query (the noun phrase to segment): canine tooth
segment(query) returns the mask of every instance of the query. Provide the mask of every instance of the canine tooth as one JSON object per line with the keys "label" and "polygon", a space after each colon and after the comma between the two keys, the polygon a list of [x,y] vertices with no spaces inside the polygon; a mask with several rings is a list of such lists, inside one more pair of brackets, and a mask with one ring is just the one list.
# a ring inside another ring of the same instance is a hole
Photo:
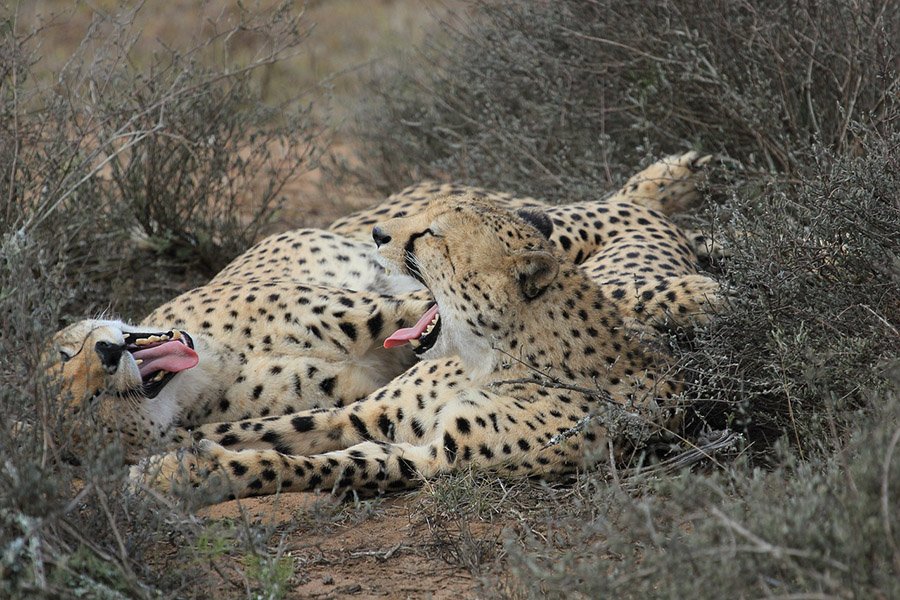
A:
{"label": "canine tooth", "polygon": [[135,364],[138,365],[142,364],[145,361],[142,359],[135,359]]}
{"label": "canine tooth", "polygon": [[421,344],[421,342],[417,339],[410,339],[409,342],[412,348],[418,348]]}
{"label": "canine tooth", "polygon": [[174,340],[178,340],[182,338],[182,333],[178,330],[173,330],[171,338]]}
{"label": "canine tooth", "polygon": [[154,382],[160,381],[164,378],[165,374],[165,372],[164,371],[160,371],[153,379]]}
{"label": "canine tooth", "polygon": [[147,345],[153,343],[150,338],[140,338],[134,341],[135,345],[140,346]]}

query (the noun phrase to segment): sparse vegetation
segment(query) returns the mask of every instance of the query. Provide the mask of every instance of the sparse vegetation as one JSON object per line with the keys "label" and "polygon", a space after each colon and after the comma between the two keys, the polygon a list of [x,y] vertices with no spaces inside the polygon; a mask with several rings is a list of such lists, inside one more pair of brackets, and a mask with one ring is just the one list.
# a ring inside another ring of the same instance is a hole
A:
{"label": "sparse vegetation", "polygon": [[[504,595],[532,597],[752,597],[893,597],[898,574],[900,472],[896,470],[897,378],[888,374],[900,354],[900,184],[899,17],[891,2],[859,3],[835,0],[813,5],[803,3],[666,1],[656,2],[471,2],[466,16],[449,17],[416,61],[407,58],[373,78],[373,100],[357,121],[356,133],[370,153],[361,168],[342,170],[370,190],[391,191],[423,177],[445,178],[562,201],[599,198],[649,158],[690,148],[716,153],[722,161],[712,171],[705,210],[682,220],[709,230],[733,252],[729,260],[711,266],[733,295],[728,312],[690,340],[671,340],[692,385],[694,414],[682,432],[689,441],[708,428],[739,430],[747,441],[740,455],[672,478],[622,472],[609,481],[604,473],[582,473],[568,498],[535,490],[550,505],[546,512],[513,510],[509,517],[523,525],[508,536]],[[472,489],[468,499],[454,498],[461,512],[476,515],[485,495]],[[449,497],[434,485],[435,503]],[[458,529],[448,520],[447,537]]]}
{"label": "sparse vegetation", "polygon": [[[900,130],[900,13],[891,2],[659,1],[474,1],[427,37],[427,46],[395,64],[378,64],[350,136],[363,150],[361,163],[339,171],[370,192],[388,193],[425,176],[465,182],[562,201],[599,198],[636,169],[663,154],[694,148],[717,153],[705,210],[683,218],[693,227],[706,227],[733,251],[730,259],[710,266],[735,296],[727,312],[704,332],[671,342],[692,382],[693,413],[681,434],[694,441],[707,429],[732,428],[745,436],[741,451],[672,476],[640,471],[587,471],[561,487],[505,482],[471,471],[430,482],[411,504],[425,541],[416,548],[377,540],[378,552],[358,552],[369,568],[424,553],[471,572],[483,585],[478,594],[511,597],[900,597],[900,373]],[[0,402],[0,597],[208,597],[288,598],[304,569],[330,561],[323,552],[293,559],[291,536],[303,531],[362,528],[385,512],[381,501],[317,506],[287,528],[192,516],[160,499],[124,491],[120,451],[91,438],[89,422],[66,415],[53,385],[43,379],[43,341],[67,319],[114,311],[133,318],[207,277],[273,225],[287,180],[316,163],[320,132],[305,104],[283,100],[309,29],[294,7],[272,3],[216,13],[189,43],[161,45],[141,31],[141,5],[103,1],[84,39],[60,56],[43,45],[61,21],[26,24],[8,3],[0,10]],[[325,74],[322,62],[300,77],[301,89]]]}
{"label": "sparse vegetation", "polygon": [[[272,107],[261,104],[253,72],[294,54],[306,37],[306,26],[289,3],[258,12],[239,12],[211,25],[209,33],[180,48],[159,48],[142,66],[135,66],[131,52],[141,33],[133,24],[141,5],[97,13],[79,47],[52,79],[45,76],[41,46],[56,21],[26,25],[18,21],[17,6],[4,5],[0,18],[0,314],[1,321],[0,394],[4,415],[0,430],[0,522],[0,597],[154,597],[161,592],[182,597],[206,595],[195,582],[206,581],[209,562],[186,561],[174,570],[148,559],[167,535],[177,548],[202,548],[203,524],[161,500],[131,496],[124,489],[121,450],[94,438],[89,417],[73,420],[55,387],[44,378],[46,340],[66,319],[113,310],[137,317],[160,301],[209,276],[247,246],[268,226],[280,203],[282,184],[299,170],[310,168],[317,131],[299,102]],[[279,597],[290,574],[282,557],[249,534],[232,540],[228,552],[248,552],[243,590],[262,589],[267,597]],[[230,52],[238,43],[246,50],[238,60]]]}

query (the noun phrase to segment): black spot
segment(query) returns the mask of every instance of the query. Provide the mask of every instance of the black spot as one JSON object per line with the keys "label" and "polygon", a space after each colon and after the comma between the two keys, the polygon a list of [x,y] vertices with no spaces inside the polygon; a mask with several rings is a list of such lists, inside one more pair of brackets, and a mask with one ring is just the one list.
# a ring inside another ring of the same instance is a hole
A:
{"label": "black spot", "polygon": [[291,424],[296,432],[301,433],[311,431],[314,427],[314,420],[312,416],[296,416],[291,420]]}
{"label": "black spot", "polygon": [[366,325],[371,337],[375,338],[379,335],[383,327],[384,323],[384,319],[380,312],[376,312],[375,314],[368,319]]}
{"label": "black spot", "polygon": [[394,423],[388,418],[386,414],[380,414],[378,421],[378,425],[379,429],[384,436],[390,440],[394,440]]}
{"label": "black spot", "polygon": [[222,398],[219,402],[219,408],[220,412],[225,412],[229,409],[230,405],[230,401],[225,398]]}
{"label": "black spot", "polygon": [[356,415],[351,413],[349,417],[351,423],[356,430],[362,438],[366,439],[370,439],[370,434],[364,422]]}
{"label": "black spot", "polygon": [[261,441],[271,444],[274,446],[280,445],[281,439],[280,435],[276,432],[270,430],[261,436]]}
{"label": "black spot", "polygon": [[462,417],[457,417],[456,422],[457,428],[459,432],[464,435],[468,435],[471,430],[470,422],[466,419]]}
{"label": "black spot", "polygon": [[258,400],[259,399],[261,395],[263,390],[263,386],[262,385],[258,385],[256,386],[255,386],[252,392],[252,396],[254,400]]}
{"label": "black spot", "polygon": [[219,440],[219,444],[223,446],[231,446],[236,444],[239,442],[239,438],[233,434],[228,434],[223,437]]}
{"label": "black spot", "polygon": [[488,459],[492,459],[494,455],[493,451],[489,448],[485,444],[480,445],[478,450],[481,455]]}
{"label": "black spot", "polygon": [[223,423],[219,425],[215,428],[215,433],[219,434],[223,434],[226,433],[231,430],[232,424],[230,423]]}
{"label": "black spot", "polygon": [[247,467],[239,462],[235,461],[230,461],[229,466],[232,472],[235,476],[240,477],[247,473],[248,469]]}
{"label": "black spot", "polygon": [[318,384],[323,393],[328,396],[332,396],[334,389],[336,381],[336,377],[332,377],[323,380]]}
{"label": "black spot", "polygon": [[270,469],[264,469],[261,474],[264,480],[271,482],[275,480],[276,474],[274,470]]}
{"label": "black spot", "polygon": [[322,478],[318,475],[314,475],[309,478],[308,485],[309,488],[314,488],[319,486],[322,482]]}
{"label": "black spot", "polygon": [[401,473],[404,478],[408,480],[413,479],[416,477],[417,472],[414,465],[408,460],[402,457],[398,458],[398,465],[400,469]]}
{"label": "black spot", "polygon": [[357,328],[351,323],[343,322],[339,324],[339,328],[343,331],[345,335],[353,341],[357,340]]}
{"label": "black spot", "polygon": [[449,464],[453,464],[456,458],[458,447],[457,443],[454,439],[450,434],[445,432],[443,440],[444,450]]}
{"label": "black spot", "polygon": [[294,391],[297,396],[302,397],[302,385],[301,378],[295,373],[293,376],[293,381]]}
{"label": "black spot", "polygon": [[423,425],[414,417],[410,422],[411,427],[414,435],[418,438],[422,438],[425,433]]}

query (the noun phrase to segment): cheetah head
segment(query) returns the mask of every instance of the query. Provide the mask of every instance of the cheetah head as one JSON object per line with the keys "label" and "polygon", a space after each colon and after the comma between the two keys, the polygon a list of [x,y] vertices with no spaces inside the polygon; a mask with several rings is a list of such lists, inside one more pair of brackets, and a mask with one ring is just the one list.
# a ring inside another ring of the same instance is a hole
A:
{"label": "cheetah head", "polygon": [[378,247],[379,259],[385,267],[415,278],[430,290],[436,302],[413,327],[399,330],[385,341],[388,348],[409,343],[421,358],[459,355],[474,374],[492,372],[516,335],[517,326],[534,309],[535,303],[556,281],[561,264],[552,245],[535,226],[518,216],[469,194],[437,198],[423,212],[413,216],[389,220],[374,229],[373,237]]}
{"label": "cheetah head", "polygon": [[185,332],[174,330],[161,332],[128,325],[119,321],[103,320],[84,320],[67,327],[54,335],[47,358],[51,373],[60,383],[65,395],[72,403],[71,408],[76,412],[87,406],[92,417],[110,433],[116,431],[128,438],[142,439],[156,437],[170,425],[177,412],[176,394],[177,381],[181,373],[195,367],[199,361],[192,337]]}

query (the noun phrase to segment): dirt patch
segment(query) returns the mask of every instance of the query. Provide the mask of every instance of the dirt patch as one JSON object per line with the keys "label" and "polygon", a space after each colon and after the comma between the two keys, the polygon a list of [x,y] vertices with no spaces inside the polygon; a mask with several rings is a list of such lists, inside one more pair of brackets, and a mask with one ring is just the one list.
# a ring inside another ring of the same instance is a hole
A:
{"label": "dirt patch", "polygon": [[[334,510],[337,501],[329,496],[303,493],[289,493],[274,497],[261,497],[223,503],[201,510],[198,515],[212,519],[245,519],[291,530],[284,543],[286,556],[293,558],[295,572],[287,598],[481,598],[480,581],[461,565],[444,559],[446,553],[439,547],[441,539],[433,534],[428,521],[418,509],[420,504],[417,493],[388,498],[377,504],[368,516],[348,519],[343,523],[317,523],[309,516],[321,508]],[[476,536],[497,539],[501,526],[478,522],[472,526]]]}

